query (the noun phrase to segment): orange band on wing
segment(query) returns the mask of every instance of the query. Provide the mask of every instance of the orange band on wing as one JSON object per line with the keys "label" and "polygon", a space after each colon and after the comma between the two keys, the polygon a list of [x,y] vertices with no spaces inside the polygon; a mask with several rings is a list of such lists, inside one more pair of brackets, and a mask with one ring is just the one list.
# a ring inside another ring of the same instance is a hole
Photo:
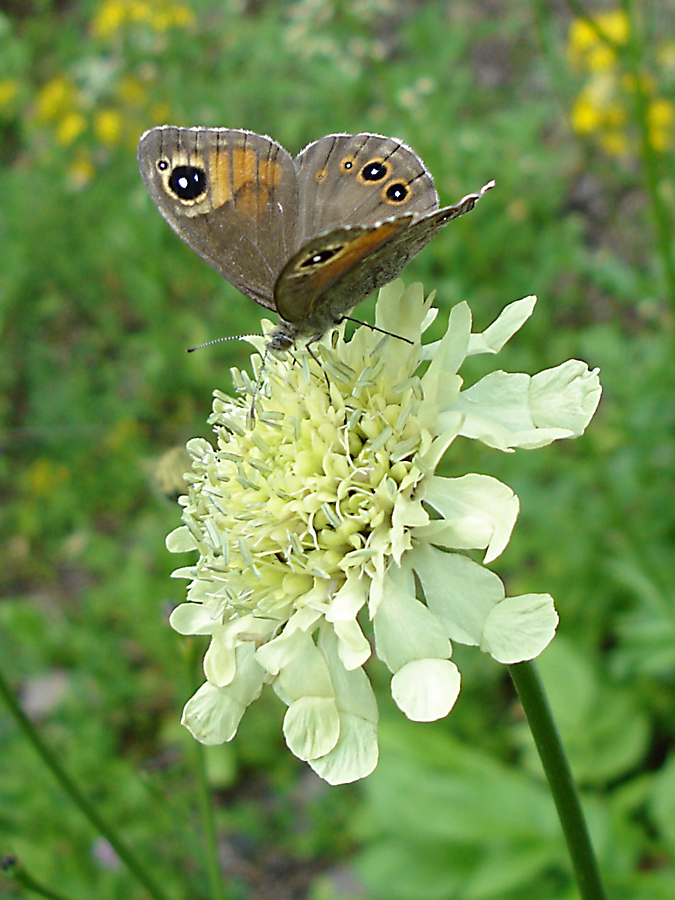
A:
{"label": "orange band on wing", "polygon": [[318,289],[315,293],[320,294],[322,288],[326,287],[384,243],[391,237],[409,225],[409,218],[402,219],[396,219],[384,222],[373,230],[347,240],[342,250],[325,263],[312,271],[312,277]]}
{"label": "orange band on wing", "polygon": [[233,194],[230,174],[231,172],[231,163],[230,150],[222,149],[213,152],[210,156],[209,161],[209,182],[211,190],[211,201],[214,208],[218,208],[233,199]]}
{"label": "orange band on wing", "polygon": [[282,182],[283,168],[280,163],[268,159],[260,160],[255,150],[242,148],[224,149],[212,151],[209,160],[210,201],[214,209],[234,200],[241,215],[251,218],[260,218],[266,213],[271,190]]}
{"label": "orange band on wing", "polygon": [[252,182],[256,182],[258,177],[258,155],[254,149],[235,148],[232,152],[232,183],[235,194],[244,186]]}

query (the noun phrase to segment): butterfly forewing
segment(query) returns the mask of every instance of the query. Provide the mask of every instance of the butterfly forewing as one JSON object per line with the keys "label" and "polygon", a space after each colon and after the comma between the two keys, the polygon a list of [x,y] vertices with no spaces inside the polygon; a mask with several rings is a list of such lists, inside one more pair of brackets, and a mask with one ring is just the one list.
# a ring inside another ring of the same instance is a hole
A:
{"label": "butterfly forewing", "polygon": [[285,149],[267,137],[240,130],[162,126],[146,132],[139,143],[139,162],[142,175],[152,198],[171,227],[226,279],[245,294],[268,308],[274,309],[274,285],[283,266],[297,248],[296,240],[298,199],[297,181],[293,160]]}

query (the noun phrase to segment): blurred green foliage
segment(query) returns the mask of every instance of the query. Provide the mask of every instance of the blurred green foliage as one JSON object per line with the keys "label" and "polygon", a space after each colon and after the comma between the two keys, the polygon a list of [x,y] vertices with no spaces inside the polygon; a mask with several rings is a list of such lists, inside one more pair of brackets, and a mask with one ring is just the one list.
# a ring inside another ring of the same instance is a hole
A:
{"label": "blurred green foliage", "polygon": [[[580,783],[610,895],[619,900],[666,900],[675,891],[675,358],[668,267],[655,236],[650,178],[672,211],[675,32],[667,3],[645,2],[637,19],[603,20],[617,46],[609,58],[598,35],[558,5],[408,0],[301,0],[280,4],[258,0],[33,0],[6,3],[0,18],[0,317],[1,547],[0,654],[26,707],[72,773],[177,896],[206,897],[189,737],[177,719],[198,678],[166,616],[184,593],[162,540],[180,520],[164,452],[207,430],[211,391],[229,388],[228,366],[245,364],[248,350],[236,341],[186,356],[185,348],[211,338],[259,329],[260,312],[174,237],[150,202],[137,171],[134,148],[142,130],[157,124],[224,125],[269,133],[293,151],[331,131],[370,130],[399,136],[415,147],[434,174],[442,201],[450,203],[494,176],[498,185],[471,215],[448,227],[405,274],[436,290],[442,313],[467,298],[480,331],[509,302],[530,292],[541,297],[534,317],[500,355],[501,368],[534,372],[575,356],[602,368],[604,399],[588,433],[576,443],[509,455],[457,445],[447,457],[448,471],[497,475],[518,492],[523,510],[511,544],[496,567],[513,593],[550,591],[561,615],[559,634],[539,665]],[[463,691],[449,719],[433,725],[410,724],[392,707],[385,672],[371,671],[382,700],[382,759],[376,772],[360,787],[326,788],[283,748],[280,706],[270,694],[251,708],[234,743],[207,751],[231,896],[468,900],[576,897],[553,807],[505,669],[460,646]],[[15,852],[31,872],[66,895],[135,898],[144,895],[59,792],[4,713],[0,719],[0,852]],[[651,126],[640,131],[639,106],[634,104],[636,59]],[[633,69],[620,68],[630,34]],[[19,888],[3,881],[7,896],[24,897]]]}

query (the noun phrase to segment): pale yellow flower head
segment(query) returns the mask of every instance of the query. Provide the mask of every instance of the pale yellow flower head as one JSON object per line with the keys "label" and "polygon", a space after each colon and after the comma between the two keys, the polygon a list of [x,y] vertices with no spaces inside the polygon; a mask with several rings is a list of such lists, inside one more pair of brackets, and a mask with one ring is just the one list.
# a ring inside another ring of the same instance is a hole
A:
{"label": "pale yellow flower head", "polygon": [[[268,682],[287,706],[283,730],[290,749],[332,784],[352,781],[371,773],[377,762],[377,704],[363,665],[374,653],[392,672],[391,691],[398,706],[411,720],[430,721],[447,715],[459,693],[460,675],[451,658],[451,640],[478,646],[502,663],[534,658],[552,639],[558,618],[547,594],[507,598],[501,580],[466,552],[484,550],[484,563],[495,559],[507,545],[518,511],[518,500],[507,486],[485,475],[437,476],[435,470],[457,436],[477,439],[496,449],[533,448],[582,433],[600,400],[599,377],[578,360],[533,376],[495,372],[465,390],[458,370],[467,355],[497,352],[531,315],[534,297],[512,303],[483,334],[471,334],[471,311],[464,302],[453,309],[445,336],[436,344],[422,345],[421,336],[435,315],[419,284],[406,288],[398,280],[380,291],[376,325],[412,343],[359,327],[349,341],[341,328],[315,346],[322,369],[302,347],[280,358],[267,358],[253,424],[249,414],[257,379],[236,371],[237,400],[216,390],[212,418],[217,443],[195,438],[187,448],[193,460],[181,526],[166,539],[170,551],[198,550],[197,564],[173,573],[189,579],[188,602],[174,610],[170,622],[179,633],[211,635],[204,663],[206,681],[184,708],[183,723],[204,744],[231,740],[244,712]],[[265,339],[251,339],[262,352]]]}

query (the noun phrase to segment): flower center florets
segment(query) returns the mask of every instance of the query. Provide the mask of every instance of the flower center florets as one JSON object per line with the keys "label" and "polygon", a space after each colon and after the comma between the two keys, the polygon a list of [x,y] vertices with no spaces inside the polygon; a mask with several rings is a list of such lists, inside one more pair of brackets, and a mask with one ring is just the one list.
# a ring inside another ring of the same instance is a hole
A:
{"label": "flower center florets", "polygon": [[389,534],[394,506],[405,478],[410,486],[412,460],[421,440],[415,417],[410,415],[413,386],[394,394],[377,382],[377,367],[369,366],[337,382],[332,379],[329,399],[324,374],[285,360],[273,360],[269,377],[275,381],[273,399],[262,398],[255,426],[245,420],[249,399],[234,401],[224,395],[217,398],[212,419],[218,439],[218,449],[201,462],[202,476],[191,485],[189,506],[207,552],[202,551],[200,576],[213,579],[215,592],[224,592],[237,613],[255,612],[284,617],[290,606],[327,603],[344,582],[356,556],[366,561],[374,535]]}

